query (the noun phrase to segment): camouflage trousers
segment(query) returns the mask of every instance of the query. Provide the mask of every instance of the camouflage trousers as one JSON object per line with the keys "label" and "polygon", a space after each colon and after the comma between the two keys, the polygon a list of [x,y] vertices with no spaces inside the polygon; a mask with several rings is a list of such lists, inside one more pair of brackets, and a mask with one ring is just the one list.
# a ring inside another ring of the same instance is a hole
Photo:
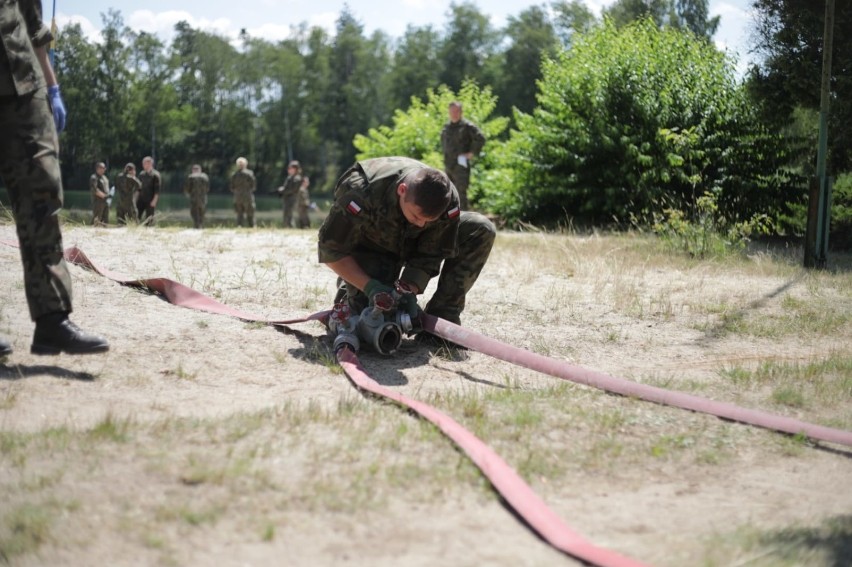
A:
{"label": "camouflage trousers", "polygon": [[195,229],[199,229],[203,228],[204,220],[206,212],[207,201],[206,197],[202,198],[192,197],[190,205],[190,210]]}
{"label": "camouflage trousers", "polygon": [[238,226],[243,226],[244,218],[247,220],[247,225],[250,227],[255,227],[255,223],[254,216],[256,207],[254,194],[250,193],[246,194],[235,194],[234,201],[234,208],[236,213]]}
{"label": "camouflage trousers", "polygon": [[457,164],[453,164],[446,168],[446,173],[458,191],[460,202],[460,207],[462,211],[469,210],[469,203],[467,195],[470,179],[470,168]]}
{"label": "camouflage trousers", "polygon": [[[490,254],[496,235],[494,224],[481,214],[473,212],[461,212],[458,233],[459,253],[456,257],[445,259],[441,268],[437,288],[435,292],[424,309],[426,313],[445,319],[456,324],[460,324],[460,316],[466,306],[466,296],[476,281]],[[391,286],[398,279],[405,261],[373,251],[357,251],[352,255],[362,269],[371,277]],[[350,307],[354,313],[360,313],[368,304],[368,299],[363,292],[345,282],[340,282],[340,287],[335,303],[346,297]]]}
{"label": "camouflage trousers", "polygon": [[283,216],[283,222],[285,228],[293,228],[293,214],[297,204],[298,198],[298,194],[284,195],[282,196]]}
{"label": "camouflage trousers", "polygon": [[105,199],[95,198],[93,204],[93,225],[98,226],[104,226],[108,224],[109,220],[109,205]]}
{"label": "camouflage trousers", "polygon": [[150,201],[137,200],[136,205],[137,219],[140,224],[147,226],[154,226],[156,222],[155,216],[156,208],[152,206]]}
{"label": "camouflage trousers", "polygon": [[63,246],[58,214],[63,205],[63,192],[58,159],[58,141],[51,112],[46,97],[46,91],[43,87],[34,93],[23,96],[0,96],[0,174],[10,196],[19,242],[24,274],[24,286],[31,318],[35,320],[42,315],[72,310],[72,291],[70,274],[63,258]]}
{"label": "camouflage trousers", "polygon": [[116,222],[119,224],[123,224],[134,223],[138,221],[138,216],[135,202],[131,199],[124,201],[119,201],[116,206]]}

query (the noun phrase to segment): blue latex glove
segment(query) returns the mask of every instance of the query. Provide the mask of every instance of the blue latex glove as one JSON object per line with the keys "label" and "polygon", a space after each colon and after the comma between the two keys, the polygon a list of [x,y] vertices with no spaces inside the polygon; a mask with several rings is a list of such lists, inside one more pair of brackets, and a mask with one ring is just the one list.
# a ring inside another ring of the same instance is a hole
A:
{"label": "blue latex glove", "polygon": [[47,88],[47,96],[52,110],[57,133],[58,134],[64,130],[66,122],[66,110],[63,103],[58,85],[54,85]]}

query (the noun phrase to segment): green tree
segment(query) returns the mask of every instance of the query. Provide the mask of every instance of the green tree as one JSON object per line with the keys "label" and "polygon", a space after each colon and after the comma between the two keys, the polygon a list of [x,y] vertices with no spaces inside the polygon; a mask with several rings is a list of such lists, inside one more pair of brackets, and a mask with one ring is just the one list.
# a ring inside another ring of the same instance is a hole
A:
{"label": "green tree", "polygon": [[511,43],[503,54],[504,62],[499,89],[501,94],[498,112],[509,116],[513,107],[525,112],[531,112],[536,104],[537,81],[541,78],[541,63],[543,59],[553,57],[558,49],[559,43],[554,29],[544,9],[538,6],[534,6],[522,12],[516,17],[510,17],[504,33]]}
{"label": "green tree", "polygon": [[736,82],[731,62],[706,41],[673,29],[660,30],[650,18],[618,30],[610,21],[580,39],[572,49],[545,63],[538,108],[531,114],[516,113],[518,127],[499,154],[497,174],[489,185],[485,200],[504,214],[548,223],[569,217],[592,223],[634,219],[648,221],[668,207],[693,215],[697,198],[712,193],[720,215],[734,223],[758,213],[776,212],[795,196],[792,185],[778,170],[786,155],[778,137],[770,135],[760,124],[743,89]]}
{"label": "green tree", "polygon": [[[752,94],[761,102],[764,119],[782,127],[789,123],[797,107],[819,110],[820,104],[825,3],[805,0],[753,0],[756,17],[755,49],[762,57],[762,62],[750,69],[747,81]],[[829,170],[837,173],[852,170],[852,99],[852,34],[844,33],[852,28],[852,0],[835,0],[835,12],[829,128]],[[812,143],[812,164],[816,156],[816,139]]]}
{"label": "green tree", "polygon": [[440,147],[440,134],[446,119],[448,104],[455,100],[462,102],[466,117],[476,123],[486,136],[486,143],[480,156],[476,162],[470,188],[471,200],[475,202],[484,191],[488,171],[493,165],[493,152],[501,143],[499,139],[508,126],[508,118],[492,116],[497,106],[497,100],[489,88],[481,89],[471,81],[467,81],[457,93],[443,85],[435,89],[429,89],[425,101],[412,96],[411,104],[405,111],[397,109],[392,120],[392,126],[383,125],[370,129],[366,135],[357,134],[353,143],[359,152],[356,156],[358,160],[384,156],[404,156],[417,159],[436,168],[443,169],[443,159]]}
{"label": "green tree", "polygon": [[497,50],[499,35],[490,25],[488,17],[484,14],[470,1],[459,3],[451,3],[444,35],[444,40],[440,51],[441,69],[441,82],[454,90],[460,89],[463,83],[469,79],[481,84],[489,84],[493,83],[489,74],[489,62]]}
{"label": "green tree", "polygon": [[390,100],[392,109],[402,108],[408,105],[412,96],[424,97],[428,89],[439,83],[441,74],[442,64],[439,55],[441,40],[439,33],[430,26],[416,27],[409,25],[405,33],[400,39],[394,52],[392,69],[390,74],[392,79],[390,87]]}
{"label": "green tree", "polygon": [[574,35],[586,33],[599,23],[598,19],[582,0],[559,0],[552,3],[552,8],[554,12],[554,28],[564,47],[569,47],[572,43]]}

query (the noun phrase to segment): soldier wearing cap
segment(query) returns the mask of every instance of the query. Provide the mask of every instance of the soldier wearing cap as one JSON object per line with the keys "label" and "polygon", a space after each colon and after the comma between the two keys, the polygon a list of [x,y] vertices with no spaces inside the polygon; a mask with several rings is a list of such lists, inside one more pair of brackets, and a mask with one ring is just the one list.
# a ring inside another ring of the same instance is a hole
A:
{"label": "soldier wearing cap", "polygon": [[90,176],[89,185],[92,198],[93,214],[93,226],[105,226],[108,224],[109,212],[109,204],[107,199],[109,198],[109,184],[108,179],[105,174],[106,167],[103,162],[98,162],[95,168],[95,172]]}
{"label": "soldier wearing cap", "polygon": [[136,175],[136,166],[132,163],[127,163],[124,168],[122,173],[117,176],[115,182],[116,196],[116,219],[118,224],[138,223],[138,212],[136,206],[136,202],[142,186],[141,182]]}
{"label": "soldier wearing cap", "polygon": [[283,223],[285,228],[293,228],[293,214],[298,204],[300,189],[303,183],[303,178],[300,163],[295,160],[288,163],[287,172],[287,176],[283,185],[279,187],[277,191],[282,200],[283,214]]}
{"label": "soldier wearing cap", "polygon": [[496,234],[495,226],[480,213],[460,211],[458,192],[445,174],[418,161],[403,157],[386,157],[356,162],[338,181],[334,193],[335,201],[319,232],[319,261],[327,265],[341,278],[337,301],[347,301],[353,312],[360,312],[376,294],[390,291],[396,281],[415,294],[408,305],[400,306],[414,316],[417,312],[416,295],[424,291],[430,279],[440,274],[437,289],[423,311],[458,324],[464,307],[466,295],[474,284],[489,256]]}

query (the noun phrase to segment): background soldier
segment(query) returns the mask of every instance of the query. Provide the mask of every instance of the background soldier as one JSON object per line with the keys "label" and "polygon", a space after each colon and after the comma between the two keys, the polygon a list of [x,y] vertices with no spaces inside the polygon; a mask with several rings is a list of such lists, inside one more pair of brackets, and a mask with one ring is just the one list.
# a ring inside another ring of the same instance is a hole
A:
{"label": "background soldier", "polygon": [[139,179],[141,186],[136,204],[139,222],[144,223],[149,226],[153,226],[155,222],[155,211],[159,198],[161,186],[161,175],[154,167],[153,157],[147,156],[142,160],[143,170],[139,175]]}
{"label": "background soldier", "polygon": [[237,217],[237,222],[238,226],[243,226],[244,215],[247,219],[249,228],[255,226],[254,214],[256,209],[254,192],[256,188],[256,181],[252,170],[247,169],[247,161],[245,157],[240,157],[236,160],[237,170],[231,177],[229,186],[230,190],[234,195],[234,206]]}
{"label": "background soldier", "polygon": [[[31,317],[36,323],[31,349],[31,354],[50,355],[61,353],[82,354],[108,351],[109,345],[103,338],[84,332],[68,319],[72,308],[71,279],[64,258],[58,211],[63,207],[63,192],[58,159],[58,133],[64,129],[66,113],[54,72],[49,61],[46,46],[52,39],[50,31],[42,22],[41,0],[0,1],[0,133],[0,174],[10,196],[19,242],[24,274],[24,287]],[[13,352],[10,343],[0,338],[0,357]]]}
{"label": "background soldier", "polygon": [[458,191],[462,210],[469,210],[469,205],[467,194],[470,178],[471,159],[479,154],[485,143],[485,136],[477,126],[462,117],[462,103],[455,101],[450,103],[448,108],[449,120],[444,126],[441,133],[441,141],[446,172]]}
{"label": "background soldier", "polygon": [[183,191],[190,199],[190,210],[195,229],[202,229],[204,221],[209,190],[210,185],[208,175],[203,173],[200,165],[196,164],[191,167],[191,173],[184,184]]}
{"label": "background soldier", "polygon": [[308,213],[310,206],[310,196],[309,189],[310,181],[307,176],[302,176],[302,180],[299,188],[297,206],[298,219],[297,224],[299,229],[310,228],[310,219]]}
{"label": "background soldier", "polygon": [[108,179],[105,174],[106,166],[102,161],[96,164],[95,172],[90,177],[89,184],[92,197],[93,213],[93,226],[105,226],[108,224],[109,212],[109,204],[107,200],[109,197],[109,184]]}
{"label": "background soldier", "polygon": [[123,172],[117,176],[115,183],[117,204],[116,205],[116,213],[117,223],[122,224],[128,224],[129,221],[138,222],[138,216],[136,204],[141,187],[141,182],[136,176],[136,169],[134,163],[128,163],[124,168]]}
{"label": "background soldier", "polygon": [[[390,291],[397,278],[415,294],[422,293],[431,278],[441,272],[437,289],[425,308],[426,312],[458,324],[465,305],[465,297],[475,282],[489,255],[496,235],[494,225],[480,213],[460,211],[457,191],[444,173],[415,160],[401,157],[386,157],[357,162],[339,180],[335,189],[335,201],[319,232],[319,261],[328,265],[343,281],[337,298],[347,300],[354,313],[360,313],[377,293]],[[403,295],[412,302],[400,306],[413,316],[417,315],[417,305],[413,295]]]}
{"label": "background soldier", "polygon": [[303,180],[300,163],[294,160],[288,164],[287,172],[288,174],[282,186],[278,188],[279,195],[282,199],[283,213],[283,223],[285,228],[292,228],[292,221],[293,213],[297,206],[300,190]]}

